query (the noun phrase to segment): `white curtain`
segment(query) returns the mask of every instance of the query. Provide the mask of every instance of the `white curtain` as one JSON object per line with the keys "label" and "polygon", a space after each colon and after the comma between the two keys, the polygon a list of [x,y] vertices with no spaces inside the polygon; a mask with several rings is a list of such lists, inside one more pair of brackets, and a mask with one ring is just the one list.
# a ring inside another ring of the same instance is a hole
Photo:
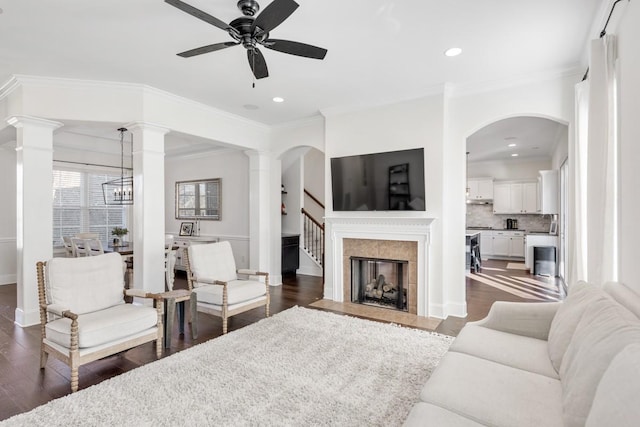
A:
{"label": "white curtain", "polygon": [[587,280],[595,285],[618,279],[618,180],[617,95],[616,70],[616,36],[608,35],[603,38],[592,41],[590,63],[589,80],[576,85],[576,122],[574,139],[572,143],[574,192],[572,199],[572,217],[573,223],[571,241],[574,246],[571,251],[569,284],[579,280]]}
{"label": "white curtain", "polygon": [[569,247],[567,261],[567,284],[573,284],[580,280],[587,280],[587,190],[587,160],[589,81],[585,80],[575,86],[575,112],[573,134],[569,148],[569,164],[570,170],[568,186],[569,210],[568,232],[567,241],[571,242]]}

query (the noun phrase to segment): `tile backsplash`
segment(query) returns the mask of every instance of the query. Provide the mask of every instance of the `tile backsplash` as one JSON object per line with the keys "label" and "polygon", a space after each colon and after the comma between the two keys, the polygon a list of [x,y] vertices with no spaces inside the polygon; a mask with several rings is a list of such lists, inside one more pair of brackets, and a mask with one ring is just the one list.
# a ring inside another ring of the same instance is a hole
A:
{"label": "tile backsplash", "polygon": [[466,219],[466,227],[491,227],[495,229],[499,229],[506,228],[506,218],[518,219],[518,229],[529,231],[548,231],[552,220],[552,215],[526,214],[493,214],[493,205],[489,204],[467,204]]}

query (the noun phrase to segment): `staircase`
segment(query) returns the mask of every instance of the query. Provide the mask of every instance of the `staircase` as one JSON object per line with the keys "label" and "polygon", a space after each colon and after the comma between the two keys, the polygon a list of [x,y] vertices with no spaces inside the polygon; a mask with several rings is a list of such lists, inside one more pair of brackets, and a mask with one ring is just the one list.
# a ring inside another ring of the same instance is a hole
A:
{"label": "staircase", "polygon": [[[304,208],[301,209],[303,228],[303,233],[301,245],[302,248],[305,252],[322,270],[324,279],[324,256],[325,250],[324,241],[324,224],[319,221],[315,218]],[[324,205],[316,198],[305,189],[304,192],[317,204],[324,209]]]}

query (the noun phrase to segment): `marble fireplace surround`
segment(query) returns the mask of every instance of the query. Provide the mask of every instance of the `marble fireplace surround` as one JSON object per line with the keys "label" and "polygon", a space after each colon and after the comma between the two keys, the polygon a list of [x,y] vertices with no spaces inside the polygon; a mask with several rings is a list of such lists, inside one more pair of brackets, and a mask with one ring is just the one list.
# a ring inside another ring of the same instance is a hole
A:
{"label": "marble fireplace surround", "polygon": [[[430,233],[430,228],[433,218],[393,217],[326,217],[325,221],[327,228],[327,245],[330,245],[333,269],[331,276],[333,285],[332,294],[324,297],[339,302],[350,302],[350,267],[349,256],[362,256],[366,257],[378,251],[375,257],[413,261],[393,254],[394,248],[397,248],[399,254],[407,254],[412,257],[411,252],[415,251],[414,273],[410,273],[409,281],[415,284],[413,296],[409,296],[408,306],[411,312],[424,317],[428,317],[428,268]],[[358,248],[369,247],[362,253],[349,253],[354,247]],[[351,239],[369,241],[367,242],[351,242]],[[405,245],[401,242],[413,242],[413,245]],[[411,311],[411,304],[415,308]],[[383,245],[380,241],[386,241]]]}

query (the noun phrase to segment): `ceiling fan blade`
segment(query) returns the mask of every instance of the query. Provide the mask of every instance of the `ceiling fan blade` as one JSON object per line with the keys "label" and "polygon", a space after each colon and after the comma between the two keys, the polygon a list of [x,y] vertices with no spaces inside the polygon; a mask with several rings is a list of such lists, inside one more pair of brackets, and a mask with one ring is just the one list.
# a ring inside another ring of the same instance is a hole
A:
{"label": "ceiling fan blade", "polygon": [[267,39],[264,43],[265,47],[270,49],[289,54],[310,58],[323,60],[327,53],[326,49],[302,43],[292,41],[275,39]]}
{"label": "ceiling fan blade", "polygon": [[260,79],[268,77],[268,71],[266,62],[262,54],[259,49],[256,48],[252,50],[247,50],[247,55],[250,67],[256,79]]}
{"label": "ceiling fan blade", "polygon": [[291,15],[299,6],[294,0],[275,0],[267,6],[258,16],[255,20],[252,26],[252,32],[257,26],[266,32],[271,31],[279,25]]}
{"label": "ceiling fan blade", "polygon": [[218,43],[204,46],[179,53],[176,55],[186,58],[207,53],[216,51],[240,44],[236,42],[225,42],[221,43]]}
{"label": "ceiling fan blade", "polygon": [[236,30],[228,25],[228,24],[198,9],[179,0],[165,0],[165,2],[185,12],[214,26],[226,31],[231,31],[236,32]]}

